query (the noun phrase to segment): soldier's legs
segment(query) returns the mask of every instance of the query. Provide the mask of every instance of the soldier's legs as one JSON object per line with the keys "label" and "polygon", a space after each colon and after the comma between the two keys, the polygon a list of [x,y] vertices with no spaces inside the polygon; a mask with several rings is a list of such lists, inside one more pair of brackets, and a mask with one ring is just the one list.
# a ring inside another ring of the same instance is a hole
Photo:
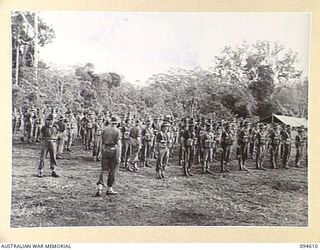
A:
{"label": "soldier's legs", "polygon": [[62,155],[64,147],[64,135],[61,133],[59,133],[57,143],[57,157],[58,159],[62,157]]}
{"label": "soldier's legs", "polygon": [[49,150],[49,142],[43,141],[41,144],[41,148],[40,161],[38,169],[39,169],[40,173],[40,177],[41,177],[43,173],[43,169],[45,165],[45,160],[47,153]]}
{"label": "soldier's legs", "polygon": [[50,161],[50,167],[52,171],[53,172],[54,172],[57,165],[56,158],[56,149],[57,147],[55,142],[54,141],[50,141],[49,144]]}

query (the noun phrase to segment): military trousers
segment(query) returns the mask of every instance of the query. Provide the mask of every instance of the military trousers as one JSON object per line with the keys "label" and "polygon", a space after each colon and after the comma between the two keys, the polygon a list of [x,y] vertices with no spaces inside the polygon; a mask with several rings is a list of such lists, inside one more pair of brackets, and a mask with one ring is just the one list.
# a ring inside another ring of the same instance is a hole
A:
{"label": "military trousers", "polygon": [[45,162],[44,164],[46,156],[49,152],[50,158],[50,168],[54,171],[57,165],[56,158],[56,151],[57,147],[56,144],[56,140],[46,140],[48,141],[43,141],[41,144],[41,153],[40,157],[39,170],[41,170],[44,168],[45,164]]}

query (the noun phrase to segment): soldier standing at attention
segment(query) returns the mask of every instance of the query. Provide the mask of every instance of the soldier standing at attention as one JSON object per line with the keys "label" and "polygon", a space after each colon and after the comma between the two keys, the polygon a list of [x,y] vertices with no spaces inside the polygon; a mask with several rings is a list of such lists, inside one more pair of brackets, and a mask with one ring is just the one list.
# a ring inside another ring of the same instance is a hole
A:
{"label": "soldier standing at attention", "polygon": [[221,164],[221,172],[229,172],[231,171],[227,168],[227,164],[230,162],[230,158],[231,148],[233,144],[233,135],[230,129],[230,124],[228,123],[225,124],[225,129],[222,133],[221,136],[221,140],[220,144],[222,149]]}
{"label": "soldier standing at attention", "polygon": [[131,142],[130,131],[131,127],[130,122],[131,124],[130,118],[126,118],[124,126],[121,129],[122,141],[122,145],[121,162],[125,164],[124,165],[125,168],[129,168],[128,164],[131,154]]}
{"label": "soldier standing at attention", "polygon": [[152,167],[148,164],[148,160],[151,156],[151,150],[152,144],[154,137],[154,133],[152,128],[151,127],[151,121],[148,119],[146,122],[146,126],[142,131],[142,141],[143,145],[142,150],[143,151],[142,153],[143,167],[147,166],[148,167]]}
{"label": "soldier standing at attention", "polygon": [[282,160],[283,164],[283,168],[289,169],[288,164],[291,153],[291,140],[292,142],[291,135],[291,126],[289,125],[287,125],[285,130],[282,133],[282,140],[284,144],[283,145],[283,155]]}
{"label": "soldier standing at attention", "polygon": [[164,121],[161,126],[161,131],[159,131],[156,137],[156,147],[158,158],[157,157],[156,171],[158,175],[159,179],[161,179],[165,178],[164,173],[168,163],[169,153],[169,147],[168,149],[169,139],[168,131],[169,123],[166,121]]}
{"label": "soldier standing at attention", "polygon": [[101,152],[102,140],[101,136],[104,125],[102,116],[98,116],[96,121],[93,126],[94,142],[93,149],[93,153],[94,161],[100,161],[101,159]]}
{"label": "soldier standing at attention", "polygon": [[120,161],[121,143],[120,136],[120,132],[117,128],[117,124],[118,122],[116,118],[112,116],[111,121],[111,126],[105,127],[104,128],[101,135],[102,143],[102,151],[101,170],[98,183],[97,184],[98,188],[97,192],[94,196],[98,197],[102,195],[102,189],[105,184],[105,179],[107,176],[107,188],[106,195],[117,195],[118,193],[113,190],[113,185],[115,181],[116,172],[117,172]]}
{"label": "soldier standing at attention", "polygon": [[141,140],[140,121],[136,119],[135,126],[130,129],[131,147],[131,151],[130,164],[129,171],[135,171],[139,170],[138,166],[139,158],[139,153],[141,149]]}
{"label": "soldier standing at attention", "polygon": [[160,128],[159,118],[155,117],[153,120],[152,126],[151,126],[153,130],[154,134],[154,139],[152,143],[151,154],[151,156],[155,158],[157,157],[156,154],[156,143],[157,145],[156,139],[155,139],[157,135],[161,128],[161,126]]}
{"label": "soldier standing at attention", "polygon": [[196,139],[195,126],[193,119],[190,119],[188,126],[188,130],[185,131],[183,135],[184,141],[185,151],[184,165],[184,175],[187,176],[193,176],[193,174],[191,172],[191,168],[193,164],[195,151],[195,143]]}
{"label": "soldier standing at attention", "polygon": [[259,130],[256,134],[256,151],[257,149],[256,156],[256,169],[261,170],[266,170],[263,166],[263,162],[267,152],[267,139],[268,141],[266,128],[263,123],[259,125]]}
{"label": "soldier standing at attention", "polygon": [[62,155],[64,148],[65,141],[66,135],[66,128],[65,119],[62,115],[61,117],[60,115],[59,120],[56,124],[58,127],[57,144],[57,159],[62,159]]}
{"label": "soldier standing at attention", "polygon": [[213,155],[214,135],[213,129],[211,124],[209,123],[208,122],[206,132],[203,133],[201,137],[201,141],[200,143],[203,154],[202,171],[203,174],[207,173],[208,174],[212,174],[214,173],[210,171],[210,164],[212,161]]}
{"label": "soldier standing at attention", "polygon": [[239,164],[239,167],[240,171],[247,171],[249,170],[245,167],[245,163],[247,159],[248,155],[249,143],[249,136],[250,138],[249,130],[249,125],[246,121],[240,128],[240,130],[238,134],[238,143],[237,152]]}
{"label": "soldier standing at attention", "polygon": [[271,131],[269,136],[270,140],[269,148],[270,150],[270,158],[272,166],[275,170],[277,168],[277,164],[276,164],[279,152],[279,149],[281,140],[281,136],[280,132],[279,127],[277,124],[273,124],[273,128]]}
{"label": "soldier standing at attention", "polygon": [[298,128],[298,135],[296,135],[295,140],[296,151],[295,166],[298,168],[302,167],[301,164],[300,165],[305,149],[306,142],[303,134],[304,128],[303,126],[302,126]]}
{"label": "soldier standing at attention", "polygon": [[41,153],[39,167],[39,171],[38,176],[39,178],[43,177],[44,162],[47,154],[49,151],[50,157],[50,167],[52,171],[52,177],[60,177],[58,176],[55,170],[57,166],[56,157],[56,147],[57,149],[56,143],[58,132],[58,126],[54,123],[52,114],[50,114],[46,119],[46,123],[41,129],[41,141],[42,139],[41,148]]}

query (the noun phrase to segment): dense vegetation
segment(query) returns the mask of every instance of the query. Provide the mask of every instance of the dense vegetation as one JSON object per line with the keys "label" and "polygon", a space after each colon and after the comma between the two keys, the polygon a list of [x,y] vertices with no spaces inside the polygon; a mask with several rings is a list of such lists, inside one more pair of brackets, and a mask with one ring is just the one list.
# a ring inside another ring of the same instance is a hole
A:
{"label": "dense vegetation", "polygon": [[[121,76],[115,72],[95,73],[94,63],[87,63],[86,65],[70,66],[64,69],[47,66],[45,62],[39,61],[36,75],[34,64],[34,38],[27,25],[25,19],[16,11],[12,16],[12,57],[13,107],[18,108],[52,106],[56,106],[63,110],[70,108],[76,110],[92,109],[97,111],[102,110],[108,110],[112,112],[123,113],[129,111],[143,115],[152,114],[152,115],[171,114],[177,116],[200,114],[227,118],[232,116],[247,117],[262,117],[273,113],[303,117],[307,117],[308,78],[302,77],[302,72],[296,69],[298,54],[278,42],[266,41],[258,41],[252,44],[244,42],[234,47],[227,46],[223,48],[220,54],[212,58],[212,66],[209,70],[198,67],[191,70],[181,69],[173,69],[151,76],[144,85],[138,86],[126,81],[125,76]],[[39,46],[44,47],[49,43],[54,41],[55,33],[43,20],[38,18]],[[34,13],[24,12],[31,27],[34,22]],[[17,49],[19,49],[18,70],[18,79],[16,79]]]}

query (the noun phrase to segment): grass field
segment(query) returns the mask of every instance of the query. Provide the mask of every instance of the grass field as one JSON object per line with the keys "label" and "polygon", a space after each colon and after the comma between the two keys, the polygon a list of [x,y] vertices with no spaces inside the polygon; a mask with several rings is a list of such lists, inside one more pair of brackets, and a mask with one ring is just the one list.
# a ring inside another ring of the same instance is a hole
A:
{"label": "grass field", "polygon": [[[121,168],[118,173],[114,189],[119,192],[119,196],[110,196],[94,197],[96,186],[100,171],[100,163],[92,161],[91,152],[83,150],[81,143],[77,141],[72,152],[64,152],[64,159],[58,161],[57,171],[61,178],[52,178],[47,158],[44,178],[36,178],[39,161],[40,144],[26,144],[19,141],[17,134],[13,138],[13,149],[11,215],[11,227],[53,227],[76,226],[247,226],[308,226],[308,196],[307,169],[304,162],[304,168],[279,169],[264,171],[254,170],[254,160],[249,160],[249,173],[238,171],[237,162],[233,160],[230,173],[219,173],[219,163],[213,163],[214,175],[201,175],[201,165],[195,165],[193,169],[194,177],[184,177],[182,169],[177,163],[177,157],[170,158],[170,165],[166,172],[167,179],[157,180],[155,168],[141,168],[136,172],[129,172]],[[293,147],[290,166],[293,166],[293,159],[295,152]],[[270,162],[268,158],[264,165],[270,169]],[[154,160],[151,165],[156,166]]]}

